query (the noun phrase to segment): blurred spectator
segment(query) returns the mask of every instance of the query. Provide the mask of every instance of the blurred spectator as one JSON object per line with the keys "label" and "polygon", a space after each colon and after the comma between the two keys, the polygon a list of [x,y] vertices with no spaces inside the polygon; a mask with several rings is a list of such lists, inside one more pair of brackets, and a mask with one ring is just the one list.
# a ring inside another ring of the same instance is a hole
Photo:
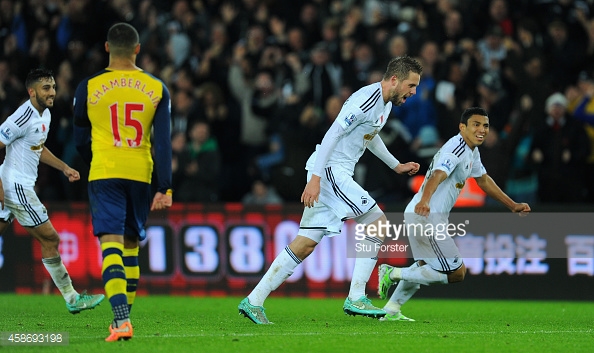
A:
{"label": "blurred spectator", "polygon": [[587,71],[583,71],[579,74],[577,85],[571,87],[567,90],[566,95],[569,99],[568,111],[578,120],[584,123],[584,127],[588,136],[590,143],[590,153],[587,158],[585,166],[585,173],[584,177],[586,186],[587,194],[586,201],[591,203],[594,202],[594,176],[594,78]]}
{"label": "blurred spectator", "polygon": [[552,202],[563,203],[584,201],[584,163],[590,151],[588,138],[582,124],[566,113],[568,102],[564,95],[560,93],[555,93],[546,100],[546,124],[536,131],[533,140],[531,150],[531,158],[538,171],[538,197],[540,202],[548,203]]}
{"label": "blurred spectator", "polygon": [[189,134],[189,127],[193,125],[197,120],[196,102],[192,92],[184,89],[179,89],[172,94],[172,109],[171,113],[172,129],[172,133],[181,132]]}
{"label": "blurred spectator", "polygon": [[569,32],[566,24],[560,20],[556,20],[547,25],[547,34],[544,48],[547,55],[547,68],[551,76],[551,81],[556,83],[558,89],[563,90],[575,81],[585,58],[585,45],[577,39],[569,36]]}
{"label": "blurred spectator", "polygon": [[172,152],[172,184],[175,191],[183,182],[185,172],[182,165],[184,156],[187,146],[187,141],[186,134],[182,132],[176,132],[172,134],[171,142]]}
{"label": "blurred spectator", "polygon": [[306,101],[311,101],[317,108],[322,108],[329,97],[338,93],[340,85],[340,79],[341,69],[330,61],[330,56],[325,43],[319,43],[311,50],[310,61],[304,66],[303,70],[308,76],[310,82],[309,86],[310,88],[308,93],[305,97]]}
{"label": "blurred spectator", "polygon": [[477,88],[478,95],[476,99],[475,105],[482,107],[488,112],[489,116],[490,130],[490,134],[495,135],[494,133],[502,134],[506,126],[512,110],[512,101],[508,94],[504,89],[500,74],[497,72],[490,71],[483,74],[478,81]]}
{"label": "blurred spectator", "polygon": [[187,202],[213,202],[218,201],[219,186],[220,156],[217,141],[210,136],[210,130],[209,125],[205,122],[198,121],[191,126],[186,150],[179,160],[179,167],[184,173],[183,179],[176,193],[178,201]]}
{"label": "blurred spectator", "polygon": [[493,26],[487,31],[485,35],[477,44],[477,49],[481,59],[480,63],[483,70],[488,71],[500,71],[502,67],[502,61],[505,60],[507,53],[507,49],[504,43],[504,34],[502,30],[499,26]]}
{"label": "blurred spectator", "polygon": [[365,42],[360,42],[355,45],[352,60],[343,63],[342,71],[344,72],[342,76],[349,85],[355,90],[357,90],[365,85],[368,80],[369,75],[372,70],[376,68],[376,64],[375,56],[370,45]]}
{"label": "blurred spectator", "polygon": [[261,180],[255,180],[252,185],[251,191],[244,196],[241,201],[245,205],[269,205],[282,204],[283,200],[276,192],[274,188]]}
{"label": "blurred spectator", "polygon": [[8,60],[0,58],[0,121],[4,121],[19,105],[20,97],[20,86],[15,76],[11,74]]}

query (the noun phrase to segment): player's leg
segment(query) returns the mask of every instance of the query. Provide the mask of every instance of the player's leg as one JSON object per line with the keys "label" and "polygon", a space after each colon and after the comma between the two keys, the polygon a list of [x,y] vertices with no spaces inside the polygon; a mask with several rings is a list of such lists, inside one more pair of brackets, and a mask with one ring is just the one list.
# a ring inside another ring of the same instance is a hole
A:
{"label": "player's leg", "polygon": [[392,321],[411,321],[400,313],[400,307],[410,299],[422,285],[444,284],[462,281],[466,271],[457,247],[452,238],[448,236],[441,238],[427,231],[427,225],[417,217],[405,214],[410,246],[414,256],[419,261],[407,268],[400,268],[387,265],[381,265],[379,271],[379,280],[378,293],[382,298],[386,296],[389,287],[399,281],[397,288],[384,308],[391,314],[388,318]]}
{"label": "player's leg", "polygon": [[139,242],[138,238],[125,235],[124,240],[123,261],[127,284],[126,288],[126,292],[129,309],[130,312],[135,300],[138,283],[140,275],[140,271],[138,258],[139,252]]}
{"label": "player's leg", "polygon": [[44,266],[50,275],[55,285],[60,291],[66,302],[66,306],[69,312],[73,314],[77,314],[84,310],[93,309],[102,302],[105,296],[102,294],[90,295],[85,292],[79,293],[73,287],[72,281],[64,264],[63,263],[58,249],[60,240],[59,236],[49,220],[36,227],[25,227],[32,236],[39,241],[41,246],[42,260]]}
{"label": "player's leg", "polygon": [[106,294],[111,305],[114,318],[109,328],[110,334],[105,341],[116,341],[122,339],[128,339],[132,337],[132,328],[130,320],[129,309],[126,290],[127,284],[123,260],[124,242],[123,235],[117,234],[103,234],[99,236],[101,246],[103,263],[102,264],[102,277]]}
{"label": "player's leg", "polygon": [[270,293],[278,288],[293,272],[296,267],[306,258],[311,254],[324,235],[327,227],[320,225],[328,222],[327,219],[332,219],[333,214],[321,204],[318,204],[312,208],[305,208],[303,214],[300,226],[299,235],[279,254],[277,256],[266,273],[253,290],[238,306],[239,312],[250,319],[257,324],[266,324],[270,323],[265,314],[263,303]]}
{"label": "player's leg", "polygon": [[[32,187],[27,187],[16,183],[8,182],[3,184],[5,200],[4,210],[0,211],[3,220],[11,221],[13,217],[41,244],[42,262],[56,286],[60,291],[66,302],[66,306],[70,313],[76,314],[83,310],[92,309],[98,305],[104,299],[104,295],[89,295],[84,292],[79,294],[74,288],[67,270],[62,261],[59,251],[60,238],[49,219],[45,206],[41,203]],[[2,225],[7,226],[8,222]]]}
{"label": "player's leg", "polygon": [[141,182],[129,181],[130,186],[127,190],[127,203],[125,232],[124,241],[123,260],[127,283],[126,292],[129,309],[130,311],[135,301],[137,288],[140,275],[140,271],[138,258],[140,241],[143,241],[146,237],[145,225],[149,215],[152,194],[151,193],[150,184]]}
{"label": "player's leg", "polygon": [[[405,316],[401,312],[401,306],[405,304],[420,288],[420,284],[404,280],[400,280],[397,285],[388,302],[385,304],[383,308],[386,312],[386,316],[379,320],[384,321],[416,321]],[[381,265],[378,272],[380,277],[378,282],[382,282],[383,276],[385,276],[386,270],[386,265]],[[417,267],[425,263],[422,261],[417,261],[409,267]]]}
{"label": "player's leg", "polygon": [[[349,293],[350,300],[356,300],[362,297],[366,296],[366,286],[378,260],[377,256],[380,246],[383,242],[385,235],[380,233],[371,235],[367,235],[359,242],[372,251],[365,251],[365,257],[356,257]],[[378,224],[386,224],[387,220],[385,215],[376,204],[366,213],[356,218],[357,223],[367,226],[372,226],[379,230]]]}
{"label": "player's leg", "polygon": [[[342,170],[329,167],[325,169],[325,174],[321,181],[320,201],[325,203],[334,213],[337,219],[341,221],[340,228],[343,220],[354,219],[360,224],[375,224],[386,221],[385,216],[376,204],[375,200],[359,185],[355,182],[350,174]],[[360,315],[372,317],[380,317],[386,314],[383,310],[374,306],[365,294],[366,285],[377,262],[377,253],[383,240],[379,237],[367,236],[361,241],[373,250],[356,258],[349,293],[343,305],[343,311],[350,315]]]}
{"label": "player's leg", "polygon": [[126,292],[127,283],[123,260],[126,207],[127,200],[125,191],[128,186],[126,182],[120,179],[103,179],[89,182],[88,187],[94,234],[99,237],[102,253],[102,277],[106,294],[111,305],[114,318],[109,328],[110,334],[105,341],[114,341],[131,338],[133,334],[129,316],[129,310]]}

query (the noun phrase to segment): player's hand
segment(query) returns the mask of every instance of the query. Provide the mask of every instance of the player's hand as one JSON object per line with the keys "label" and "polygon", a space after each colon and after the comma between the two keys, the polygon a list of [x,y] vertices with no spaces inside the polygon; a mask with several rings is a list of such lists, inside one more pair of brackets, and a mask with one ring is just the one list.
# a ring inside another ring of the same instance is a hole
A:
{"label": "player's hand", "polygon": [[164,193],[158,192],[155,195],[150,209],[151,211],[156,210],[161,210],[166,209],[172,206],[172,195],[162,194]]}
{"label": "player's hand", "polygon": [[415,213],[422,216],[429,216],[430,212],[430,207],[428,203],[423,201],[417,203],[414,210]]}
{"label": "player's hand", "polygon": [[320,186],[320,177],[314,174],[310,180],[306,185],[301,197],[301,202],[307,207],[313,207],[315,202],[319,202]]}
{"label": "player's hand", "polygon": [[523,217],[528,215],[529,212],[531,212],[531,210],[530,206],[526,203],[516,203],[512,209],[512,212],[516,213],[520,213],[518,214]]}
{"label": "player's hand", "polygon": [[78,171],[72,168],[68,167],[63,171],[63,172],[66,177],[68,178],[69,182],[72,182],[80,180],[80,175]]}
{"label": "player's hand", "polygon": [[419,170],[420,169],[420,165],[418,163],[414,162],[409,162],[405,163],[401,163],[393,169],[399,174],[405,174],[412,175],[416,174]]}

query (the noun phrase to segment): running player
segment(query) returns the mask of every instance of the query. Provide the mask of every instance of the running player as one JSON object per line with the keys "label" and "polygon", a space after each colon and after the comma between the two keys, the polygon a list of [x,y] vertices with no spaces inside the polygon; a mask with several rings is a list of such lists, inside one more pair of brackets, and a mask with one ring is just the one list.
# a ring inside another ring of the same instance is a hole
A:
{"label": "running player", "polygon": [[76,314],[83,310],[94,309],[104,298],[103,294],[94,295],[80,294],[73,288],[71,279],[62,261],[58,250],[60,239],[48,216],[46,208],[40,201],[34,189],[38,174],[38,164],[42,162],[63,172],[71,183],[80,179],[79,172],[71,168],[64,162],[56,157],[44,144],[48,136],[51,118],[51,114],[49,108],[53,107],[56,90],[56,85],[52,72],[45,69],[35,69],[28,74],[25,84],[30,98],[24,103],[0,125],[0,149],[6,147],[6,156],[4,162],[0,167],[0,234],[6,230],[15,217],[28,233],[40,242],[43,264],[66,301],[66,306],[70,313]]}
{"label": "running player", "polygon": [[464,281],[466,269],[458,249],[452,237],[437,237],[426,233],[427,228],[436,229],[438,224],[445,225],[448,221],[449,214],[467,179],[471,177],[475,178],[479,186],[487,195],[500,202],[513,212],[524,214],[531,210],[527,203],[517,203],[504,193],[487,173],[481,161],[478,147],[482,144],[489,132],[489,119],[485,110],[478,107],[471,107],[463,112],[459,125],[460,133],[448,140],[435,155],[420,189],[407,206],[404,217],[411,249],[416,262],[408,268],[398,268],[383,264],[378,268],[379,280],[378,293],[381,299],[386,298],[389,289],[394,283],[399,282],[389,301],[383,308],[387,313],[381,320],[388,321],[415,321],[404,316],[400,311],[401,306],[411,298],[422,285],[445,284]]}
{"label": "running player", "polygon": [[[277,257],[256,287],[239,305],[239,312],[258,324],[270,324],[265,314],[263,304],[268,295],[285,281],[293,271],[314,249],[324,236],[338,235],[345,220],[352,219],[361,224],[372,225],[386,222],[386,217],[369,193],[353,180],[354,166],[367,148],[398,174],[415,174],[420,164],[412,162],[401,164],[388,150],[378,134],[386,122],[393,105],[401,105],[416,92],[422,70],[421,64],[407,56],[391,59],[382,81],[360,88],[346,101],[337,117],[312,155],[307,162],[308,180],[301,198],[305,206],[298,235]],[[377,261],[377,256],[370,258],[356,258],[349,294],[342,307],[346,314],[367,316],[377,318],[385,315],[385,311],[372,305],[365,293],[366,285]],[[370,246],[383,243],[382,235],[378,237],[367,237],[363,242]]]}

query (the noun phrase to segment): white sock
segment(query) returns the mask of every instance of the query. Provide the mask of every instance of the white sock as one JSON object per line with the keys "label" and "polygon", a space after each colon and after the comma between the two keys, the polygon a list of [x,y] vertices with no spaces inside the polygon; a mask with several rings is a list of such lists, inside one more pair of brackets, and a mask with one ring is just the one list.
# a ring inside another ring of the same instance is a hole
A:
{"label": "white sock", "polygon": [[67,303],[73,304],[76,300],[78,293],[73,288],[71,279],[62,261],[60,256],[50,258],[42,258],[42,262],[52,278],[55,284],[62,294]]}
{"label": "white sock", "polygon": [[[385,310],[392,314],[399,312],[402,305],[404,305],[420,288],[420,284],[404,280],[400,280],[395,290],[389,300],[384,307],[384,311]],[[416,262],[408,268],[414,268],[419,267],[417,262]]]}
{"label": "white sock", "polygon": [[371,237],[367,236],[360,242],[362,243],[372,250],[373,258],[356,258],[348,296],[351,300],[355,301],[366,295],[366,285],[376,265],[378,259],[377,255],[379,248],[376,244],[382,245],[382,240],[376,237]]}
{"label": "white sock", "polygon": [[276,289],[292,274],[294,269],[302,262],[287,246],[275,259],[266,273],[254,289],[248,296],[249,303],[256,306],[262,306],[265,300],[272,291]]}
{"label": "white sock", "polygon": [[377,256],[373,258],[356,258],[349,292],[348,296],[351,300],[355,301],[362,297],[366,295],[366,285],[374,269],[378,259]]}
{"label": "white sock", "polygon": [[448,284],[448,279],[446,274],[437,271],[433,269],[428,265],[422,265],[424,266],[416,267],[402,268],[400,274],[399,279],[425,285],[444,284]]}

